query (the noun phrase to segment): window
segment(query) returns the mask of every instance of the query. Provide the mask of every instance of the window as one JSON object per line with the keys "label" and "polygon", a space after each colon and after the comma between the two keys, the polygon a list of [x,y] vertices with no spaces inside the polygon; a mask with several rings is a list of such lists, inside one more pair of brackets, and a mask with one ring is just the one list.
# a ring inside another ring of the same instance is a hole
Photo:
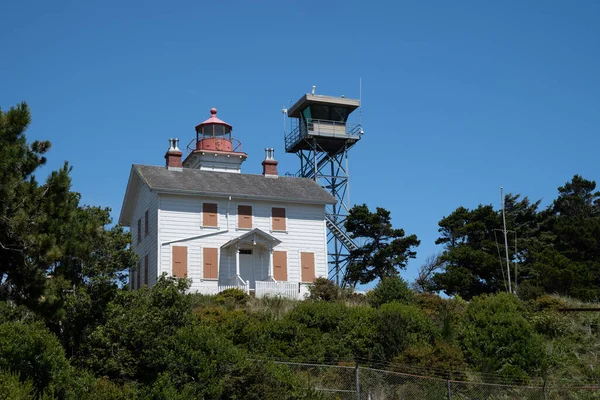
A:
{"label": "window", "polygon": [[217,210],[218,212],[217,204],[213,203],[203,203],[203,227],[218,227],[218,215]]}
{"label": "window", "polygon": [[178,277],[182,278],[187,276],[188,251],[187,247],[183,246],[172,246],[172,274],[174,277]]}
{"label": "window", "polygon": [[148,259],[148,255],[145,255],[144,260],[144,284],[147,285],[148,285],[148,272],[149,266]]}
{"label": "window", "polygon": [[253,253],[254,252],[250,249],[239,249],[239,254],[242,255],[242,254],[247,255],[252,255]]}
{"label": "window", "polygon": [[137,224],[137,241],[139,244],[142,240],[142,233],[141,235],[142,230],[141,228],[142,222],[141,218],[139,218]]}
{"label": "window", "polygon": [[135,268],[131,268],[130,271],[130,282],[131,290],[135,290],[135,275],[136,273]]}
{"label": "window", "polygon": [[273,276],[276,281],[287,281],[287,252],[283,251],[273,251]]}
{"label": "window", "polygon": [[140,261],[138,261],[137,266],[137,270],[136,274],[137,280],[137,284],[136,286],[138,290],[141,286],[141,265]]}
{"label": "window", "polygon": [[148,236],[149,234],[149,212],[147,209],[145,212],[145,217],[144,221],[145,225],[144,230],[145,228],[145,235]]}
{"label": "window", "polygon": [[203,275],[204,279],[218,279],[218,248],[203,248],[203,264],[204,266],[203,271],[204,271]]}
{"label": "window", "polygon": [[302,252],[301,255],[302,282],[313,282],[315,279],[314,253]]}
{"label": "window", "polygon": [[252,227],[252,206],[240,205],[238,207],[238,228],[243,229],[251,229]]}
{"label": "window", "polygon": [[272,208],[272,230],[277,231],[286,231],[286,212],[285,208]]}

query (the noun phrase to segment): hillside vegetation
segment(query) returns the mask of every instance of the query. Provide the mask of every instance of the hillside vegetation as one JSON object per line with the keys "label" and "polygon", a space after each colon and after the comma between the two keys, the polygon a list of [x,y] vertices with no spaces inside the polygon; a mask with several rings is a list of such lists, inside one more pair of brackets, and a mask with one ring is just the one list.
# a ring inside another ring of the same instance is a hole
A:
{"label": "hillside vegetation", "polygon": [[[413,290],[398,274],[415,255],[419,239],[391,226],[390,212],[380,208],[373,212],[361,205],[350,213],[348,231],[365,239],[356,254],[348,285],[380,279],[375,289],[363,296],[337,287],[325,279],[318,279],[306,301],[292,301],[279,298],[256,299],[234,289],[212,297],[188,293],[189,281],[164,277],[152,288],[129,291],[126,272],[135,266],[138,258],[130,248],[130,234],[110,220],[110,209],[80,204],[81,195],[71,190],[70,167],[67,163],[40,183],[35,174],[45,163],[50,142],[26,142],[25,131],[31,119],[25,103],[0,114],[0,399],[86,399],[317,399],[323,396],[301,373],[278,361],[364,366],[457,380],[541,385],[545,382],[594,383],[598,380],[600,312],[563,313],[562,307],[594,307],[600,294],[600,194],[595,191],[595,183],[576,176],[559,189],[559,196],[546,210],[538,211],[539,204],[507,196],[508,218],[523,244],[508,255],[519,268],[517,295],[506,293],[493,233],[499,226],[499,211],[485,205],[473,210],[459,208],[440,222],[440,240],[445,250],[424,266]],[[442,291],[451,297],[437,296]]]}

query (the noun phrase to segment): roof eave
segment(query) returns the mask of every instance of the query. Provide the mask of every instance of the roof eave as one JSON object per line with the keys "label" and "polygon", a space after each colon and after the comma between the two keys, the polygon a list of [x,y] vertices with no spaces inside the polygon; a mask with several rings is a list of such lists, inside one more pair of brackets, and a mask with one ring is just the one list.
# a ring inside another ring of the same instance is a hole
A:
{"label": "roof eave", "polygon": [[131,169],[121,209],[118,222],[121,226],[130,227],[131,225],[131,219],[133,210],[131,206],[131,197],[133,196],[132,192],[133,192],[135,188],[135,184],[143,181],[137,170],[134,164]]}
{"label": "roof eave", "polygon": [[236,194],[217,192],[212,192],[188,190],[182,190],[151,187],[154,192],[161,194],[175,194],[212,197],[226,198],[230,197],[240,199],[263,200],[277,201],[289,203],[314,204],[319,205],[335,204],[338,202],[334,199],[330,200],[315,200],[291,198],[275,196],[262,196],[252,195]]}

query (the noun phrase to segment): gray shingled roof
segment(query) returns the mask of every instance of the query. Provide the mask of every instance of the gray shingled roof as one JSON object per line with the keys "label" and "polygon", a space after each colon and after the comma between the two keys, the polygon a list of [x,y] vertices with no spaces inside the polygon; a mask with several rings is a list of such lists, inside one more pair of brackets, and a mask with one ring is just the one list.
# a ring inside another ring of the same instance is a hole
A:
{"label": "gray shingled roof", "polygon": [[133,167],[150,188],[150,189],[161,192],[224,196],[228,195],[260,199],[272,199],[282,201],[323,204],[336,204],[336,199],[312,180],[305,178],[287,177],[269,178],[261,175],[206,171],[185,168],[181,171],[169,170],[164,167],[133,164]]}

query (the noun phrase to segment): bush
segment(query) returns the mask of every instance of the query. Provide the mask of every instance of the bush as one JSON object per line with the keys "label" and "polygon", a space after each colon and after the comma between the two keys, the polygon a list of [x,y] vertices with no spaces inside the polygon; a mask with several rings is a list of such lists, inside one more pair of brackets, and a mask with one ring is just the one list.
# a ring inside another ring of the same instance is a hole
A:
{"label": "bush", "polygon": [[22,382],[20,379],[19,374],[16,374],[4,371],[0,371],[0,399],[15,400],[29,400],[34,398],[34,387],[31,380],[26,380]]}
{"label": "bush", "polygon": [[215,302],[225,305],[229,304],[243,306],[247,303],[250,297],[246,292],[240,289],[236,288],[231,288],[223,291],[219,293],[215,296]]}
{"label": "bush", "polygon": [[52,386],[60,392],[68,380],[70,373],[70,366],[65,356],[64,351],[55,335],[48,331],[42,323],[34,323],[30,324],[18,322],[7,322],[0,325],[0,370],[10,370],[21,375],[21,379],[30,380],[39,393]]}
{"label": "bush", "polygon": [[381,306],[376,317],[375,347],[374,351],[375,358],[383,360],[391,360],[411,346],[418,343],[422,343],[433,344],[435,338],[438,334],[432,321],[424,312],[414,305],[408,305],[392,302]]}
{"label": "bush", "polygon": [[470,363],[482,372],[491,373],[502,373],[506,381],[521,380],[525,374],[537,373],[544,362],[545,351],[542,338],[534,331],[533,327],[525,317],[526,311],[515,295],[505,293],[494,295],[484,295],[473,298],[465,312],[460,331],[461,343]]}
{"label": "bush", "polygon": [[344,291],[334,283],[334,282],[323,277],[318,277],[309,287],[309,294],[308,298],[312,300],[333,301],[343,298]]}
{"label": "bush", "polygon": [[394,302],[405,304],[412,302],[414,295],[407,282],[400,277],[388,277],[380,280],[373,290],[367,293],[371,303],[374,307],[378,307],[384,304]]}

